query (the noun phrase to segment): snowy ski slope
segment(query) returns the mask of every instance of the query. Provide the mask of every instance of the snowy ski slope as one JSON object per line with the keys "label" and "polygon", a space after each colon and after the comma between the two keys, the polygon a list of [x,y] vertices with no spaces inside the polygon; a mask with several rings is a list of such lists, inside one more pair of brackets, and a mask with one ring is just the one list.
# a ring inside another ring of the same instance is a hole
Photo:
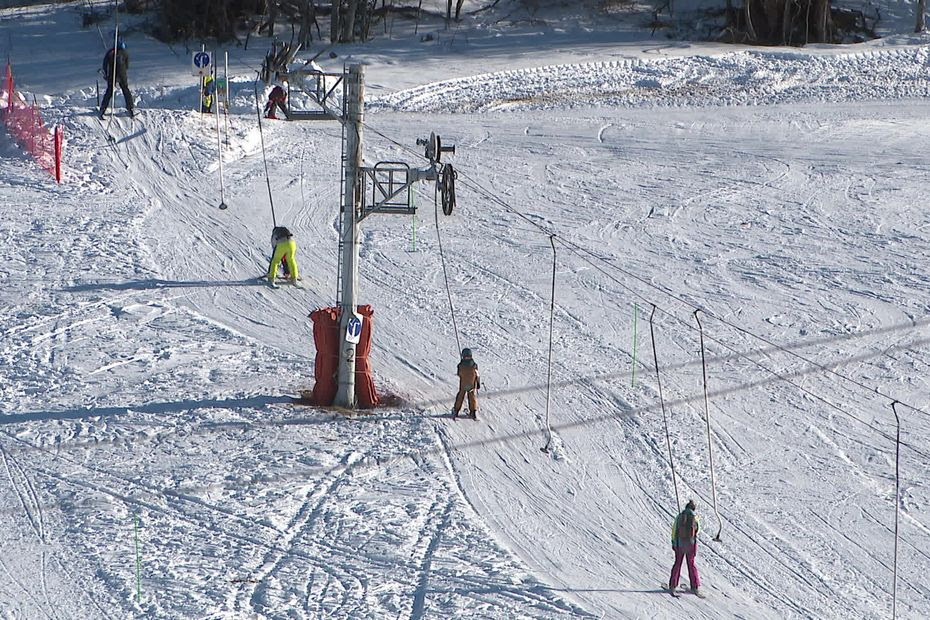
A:
{"label": "snowy ski slope", "polygon": [[[363,222],[361,301],[375,307],[373,365],[377,386],[404,404],[349,419],[333,412],[294,405],[291,397],[312,385],[314,351],[307,314],[335,298],[340,128],[334,123],[266,122],[264,134],[276,219],[296,232],[305,288],[271,289],[256,279],[267,267],[272,221],[251,82],[265,49],[230,49],[233,107],[223,169],[229,210],[220,212],[215,121],[193,111],[197,96],[185,50],[168,48],[130,29],[131,81],[141,118],[114,117],[112,148],[94,117],[93,75],[103,51],[96,30],[81,30],[77,4],[2,11],[20,82],[66,130],[66,182],[56,187],[4,133],[0,139],[0,512],[0,618],[794,618],[889,617],[891,609],[895,452],[892,398],[902,403],[898,617],[930,617],[930,588],[926,583],[930,459],[928,383],[930,217],[926,212],[927,52],[919,45],[790,51],[697,47],[660,59],[629,32],[546,54],[546,32],[507,51],[492,24],[450,37],[437,22],[435,49],[403,30],[368,48],[344,48],[325,68],[366,61],[365,163],[400,160],[423,166],[416,140],[434,131],[456,147],[458,209],[438,219],[458,333],[452,328],[430,187],[419,188],[417,217],[373,216]],[[695,498],[704,529],[698,559],[707,600],[661,593],[672,560],[668,537],[677,499],[667,456],[671,446],[680,499]],[[479,422],[449,420],[458,346],[471,346],[482,373]],[[713,514],[696,309],[702,309],[719,519]],[[552,450],[544,455],[553,252],[556,248],[550,410]]]}

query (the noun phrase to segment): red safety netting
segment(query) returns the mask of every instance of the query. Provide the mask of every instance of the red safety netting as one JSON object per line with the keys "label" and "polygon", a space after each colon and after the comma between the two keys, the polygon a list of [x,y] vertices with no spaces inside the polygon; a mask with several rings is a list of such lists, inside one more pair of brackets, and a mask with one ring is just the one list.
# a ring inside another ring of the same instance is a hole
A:
{"label": "red safety netting", "polygon": [[35,159],[37,163],[55,177],[56,181],[61,182],[61,172],[62,132],[59,125],[52,132],[46,127],[36,104],[28,104],[20,93],[15,92],[11,65],[7,63],[6,74],[0,87],[0,99],[2,106],[0,117],[12,137]]}

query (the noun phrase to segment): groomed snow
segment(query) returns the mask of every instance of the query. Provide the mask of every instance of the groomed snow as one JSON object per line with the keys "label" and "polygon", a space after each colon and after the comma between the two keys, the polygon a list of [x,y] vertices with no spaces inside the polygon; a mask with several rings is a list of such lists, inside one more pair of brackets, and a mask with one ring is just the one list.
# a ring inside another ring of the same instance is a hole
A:
{"label": "groomed snow", "polygon": [[[403,403],[354,417],[292,403],[295,394],[312,386],[314,355],[308,312],[335,302],[341,129],[334,123],[265,122],[263,128],[276,220],[296,232],[304,287],[271,289],[256,279],[267,267],[272,219],[251,81],[268,41],[229,50],[233,101],[223,168],[228,211],[219,211],[216,120],[193,112],[197,96],[186,49],[160,45],[126,22],[140,119],[113,118],[111,147],[95,116],[94,75],[104,48],[96,29],[80,29],[81,3],[2,10],[17,81],[66,132],[65,181],[57,186],[2,132],[0,138],[0,514],[0,618],[887,618],[891,613],[895,502],[894,398],[901,421],[897,613],[900,618],[930,617],[930,588],[926,583],[930,458],[928,384],[930,217],[926,211],[927,55],[921,35],[899,36],[898,43],[794,51],[669,43],[669,58],[655,58],[665,44],[637,31],[635,15],[621,31],[541,27],[503,2],[505,20],[475,14],[451,34],[434,18],[417,31],[398,18],[389,37],[320,57],[327,71],[366,62],[365,162],[398,161],[424,166],[416,140],[434,131],[456,148],[458,208],[434,220],[433,188],[420,186],[417,218],[378,215],[362,223],[360,300],[375,307],[372,363],[378,388]],[[703,528],[698,560],[707,600],[661,593],[672,560],[668,537],[677,506],[668,449],[675,462],[679,499],[696,498]],[[482,373],[479,421],[449,420],[458,347],[471,346]],[[693,314],[698,307],[704,330],[719,522],[712,508],[699,332]],[[549,454],[544,454],[553,245],[556,249]],[[453,328],[437,240],[438,222],[454,311]]]}

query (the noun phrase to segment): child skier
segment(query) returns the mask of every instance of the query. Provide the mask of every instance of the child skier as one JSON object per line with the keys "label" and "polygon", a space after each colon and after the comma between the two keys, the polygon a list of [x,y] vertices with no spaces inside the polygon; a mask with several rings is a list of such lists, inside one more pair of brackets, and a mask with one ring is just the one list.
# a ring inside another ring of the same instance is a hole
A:
{"label": "child skier", "polygon": [[208,75],[203,78],[202,90],[201,113],[213,113],[213,106],[216,90],[216,83],[214,78],[212,75]]}
{"label": "child skier", "polygon": [[282,226],[278,226],[273,229],[271,238],[273,250],[273,255],[268,269],[267,278],[270,283],[274,284],[279,264],[283,265],[285,277],[290,279],[291,283],[296,285],[299,278],[298,268],[296,261],[296,243],[291,232],[287,228]]}
{"label": "child skier", "polygon": [[690,585],[690,591],[703,599],[700,589],[700,581],[698,571],[695,562],[699,525],[695,510],[696,506],[693,499],[688,501],[684,509],[677,517],[674,522],[672,532],[672,547],[675,554],[675,560],[671,573],[668,587],[673,596],[677,596],[676,589],[678,587],[682,562],[686,559],[687,563]]}
{"label": "child skier", "polygon": [[266,118],[272,119],[276,119],[275,110],[277,108],[284,114],[285,118],[289,117],[286,105],[287,101],[287,95],[285,91],[280,85],[276,85],[272,90],[264,110]]}
{"label": "child skier", "polygon": [[473,419],[477,419],[477,409],[476,390],[480,389],[480,379],[477,366],[472,357],[472,351],[468,348],[463,348],[461,355],[461,360],[458,364],[457,369],[457,373],[459,380],[459,386],[458,391],[452,411],[452,418],[456,419],[461,409],[466,395],[468,399],[469,413]]}

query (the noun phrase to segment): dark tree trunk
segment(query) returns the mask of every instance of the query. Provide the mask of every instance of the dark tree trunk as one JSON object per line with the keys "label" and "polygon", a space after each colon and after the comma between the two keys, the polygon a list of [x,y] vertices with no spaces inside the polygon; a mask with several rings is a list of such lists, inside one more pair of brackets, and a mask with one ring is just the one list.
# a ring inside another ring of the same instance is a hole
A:
{"label": "dark tree trunk", "polygon": [[338,43],[340,39],[339,33],[341,32],[342,8],[342,0],[332,0],[331,17],[331,24],[330,37],[331,43]]}
{"label": "dark tree trunk", "polygon": [[359,0],[348,0],[348,4],[346,10],[343,20],[343,28],[341,38],[341,42],[349,42],[354,41],[354,32],[359,4]]}
{"label": "dark tree trunk", "polygon": [[743,9],[732,28],[742,34],[742,40],[747,42],[776,45],[794,45],[810,43],[830,43],[834,42],[830,0],[744,0]]}

